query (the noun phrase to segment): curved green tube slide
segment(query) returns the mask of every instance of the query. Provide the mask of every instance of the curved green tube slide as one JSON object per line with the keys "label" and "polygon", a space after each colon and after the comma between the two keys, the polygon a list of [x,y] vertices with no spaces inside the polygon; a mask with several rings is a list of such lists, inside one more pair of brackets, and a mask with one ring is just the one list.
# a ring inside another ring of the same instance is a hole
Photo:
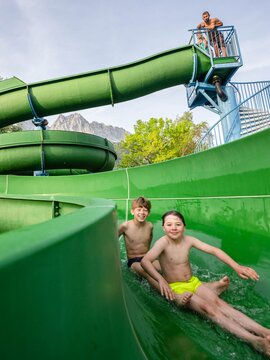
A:
{"label": "curved green tube slide", "polygon": [[[22,135],[2,136],[1,145],[5,153],[0,162],[4,175],[0,175],[0,291],[0,353],[1,359],[53,360],[66,359],[161,359],[219,359],[228,360],[233,358],[262,359],[249,346],[195,315],[175,308],[127,270],[123,241],[117,238],[117,224],[131,217],[129,213],[131,200],[141,195],[148,197],[153,204],[149,220],[154,223],[154,242],[162,233],[160,214],[170,209],[176,209],[185,214],[188,232],[228,252],[236,261],[256,269],[262,278],[257,284],[237,278],[230,268],[207,255],[196,252],[191,253],[194,273],[205,282],[229,274],[231,283],[224,298],[265,326],[270,327],[269,303],[270,285],[269,275],[270,165],[269,147],[270,129],[207,151],[154,165],[75,176],[21,176],[9,174],[27,170],[31,167],[18,164],[26,159],[36,165],[42,161],[37,138],[41,138],[42,148],[49,148],[45,158],[54,170],[60,165],[54,163],[54,151],[62,156],[62,161],[70,161],[72,166],[81,160],[73,154],[77,145],[83,160],[78,169],[89,169],[88,164],[96,157],[87,146],[90,137],[42,131],[30,132],[28,140]],[[28,90],[39,117],[59,112],[123,101],[171,86],[189,81],[193,70],[193,47],[186,46],[129,65],[26,86],[15,79],[2,85],[0,124],[10,124],[32,117],[27,97]],[[96,169],[100,169],[106,157],[114,158],[114,151],[108,143],[95,138],[94,145],[101,151]],[[209,66],[208,59],[198,52],[198,76],[206,72]]]}
{"label": "curved green tube slide", "polygon": [[[210,67],[210,61],[208,57],[192,45],[174,49],[125,65],[77,75],[29,84],[25,84],[22,80],[14,77],[0,82],[0,127],[30,119],[33,115],[29,101],[29,96],[37,116],[42,117],[72,111],[122,102],[146,95],[169,87],[189,83],[195,71],[197,80],[203,79]],[[195,70],[194,66],[194,53],[197,57]],[[224,67],[224,77],[227,70]]]}
{"label": "curved green tube slide", "polygon": [[38,131],[31,131],[17,132],[2,134],[0,145],[0,174],[20,174],[34,171],[44,169],[84,169],[90,172],[98,172],[112,170],[117,156],[111,143],[106,139],[90,134],[76,132],[62,131],[47,131],[42,130]]}

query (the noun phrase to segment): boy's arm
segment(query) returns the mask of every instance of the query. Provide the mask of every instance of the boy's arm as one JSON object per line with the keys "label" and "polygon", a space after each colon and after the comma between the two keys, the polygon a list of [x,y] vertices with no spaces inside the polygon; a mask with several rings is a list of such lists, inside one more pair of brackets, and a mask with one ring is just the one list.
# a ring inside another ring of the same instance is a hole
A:
{"label": "boy's arm", "polygon": [[127,222],[123,223],[119,226],[118,231],[118,237],[119,237],[124,234],[127,228],[127,223],[125,223]]}
{"label": "boy's arm", "polygon": [[167,300],[173,300],[175,299],[175,295],[165,279],[163,277],[155,268],[153,264],[152,264],[158,257],[163,251],[166,245],[166,240],[163,238],[159,239],[154,245],[147,253],[143,258],[141,262],[141,265],[144,270],[153,278],[159,283],[160,291],[162,296],[165,296]]}
{"label": "boy's arm", "polygon": [[151,222],[151,229],[150,240],[151,238],[150,242],[152,242],[153,236],[153,225]]}
{"label": "boy's arm", "polygon": [[250,278],[254,280],[259,280],[259,276],[255,270],[251,268],[243,266],[242,266],[232,259],[230,256],[220,249],[207,244],[195,238],[191,237],[190,238],[193,246],[198,249],[207,253],[215,256],[222,261],[232,268],[238,275],[240,277],[244,279],[246,279]]}

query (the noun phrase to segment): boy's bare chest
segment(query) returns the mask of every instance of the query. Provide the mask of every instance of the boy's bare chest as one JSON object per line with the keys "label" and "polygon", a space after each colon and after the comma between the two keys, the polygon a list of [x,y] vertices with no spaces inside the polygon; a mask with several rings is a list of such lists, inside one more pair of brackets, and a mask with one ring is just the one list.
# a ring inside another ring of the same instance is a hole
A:
{"label": "boy's bare chest", "polygon": [[137,242],[144,243],[148,243],[151,239],[151,231],[148,227],[132,229],[134,228],[130,227],[126,232],[125,234],[126,236],[126,240],[131,243],[139,243]]}
{"label": "boy's bare chest", "polygon": [[178,244],[174,244],[169,246],[166,250],[165,254],[168,260],[172,263],[178,264],[180,263],[184,263],[188,262],[189,257],[190,247],[185,243],[182,243]]}

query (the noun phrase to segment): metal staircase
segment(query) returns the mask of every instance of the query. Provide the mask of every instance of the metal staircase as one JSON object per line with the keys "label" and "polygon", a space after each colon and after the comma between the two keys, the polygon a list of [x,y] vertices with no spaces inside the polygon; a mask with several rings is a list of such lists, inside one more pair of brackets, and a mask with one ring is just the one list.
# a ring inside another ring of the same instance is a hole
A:
{"label": "metal staircase", "polygon": [[[194,45],[195,50],[194,53],[193,74],[188,84],[186,84],[187,101],[190,109],[201,106],[217,114],[220,118],[204,135],[197,145],[195,151],[196,152],[218,146],[264,129],[270,126],[270,81],[250,82],[230,82],[232,77],[235,73],[243,64],[238,39],[235,28],[231,26],[216,28],[210,31],[207,29],[191,29],[192,34],[190,42]],[[197,78],[198,62],[197,53],[198,51],[204,54],[210,60],[210,67],[208,73],[203,79]]]}
{"label": "metal staircase", "polygon": [[[226,114],[222,116],[220,120],[211,127],[198,143],[196,147],[195,152],[201,151],[213,147],[218,146],[236,139],[237,137],[231,135],[236,133],[234,129],[238,128],[239,137],[243,137],[264,129],[270,127],[270,81],[262,81],[258,82],[242,82],[240,83],[232,82],[227,85],[225,89],[233,87],[237,105]],[[230,124],[230,128],[225,131],[224,130],[228,124],[227,117],[233,113],[235,120]]]}
{"label": "metal staircase", "polygon": [[245,136],[264,129],[270,126],[270,115],[269,111],[263,111],[261,110],[248,108],[244,106],[239,109],[241,124],[241,136]]}

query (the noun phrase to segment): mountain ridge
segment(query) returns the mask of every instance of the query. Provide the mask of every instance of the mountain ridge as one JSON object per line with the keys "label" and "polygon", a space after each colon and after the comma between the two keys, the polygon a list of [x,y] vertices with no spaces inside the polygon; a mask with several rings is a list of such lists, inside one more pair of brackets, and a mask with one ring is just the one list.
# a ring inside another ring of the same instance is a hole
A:
{"label": "mountain ridge", "polygon": [[60,114],[50,127],[49,130],[57,130],[74,131],[87,133],[103,137],[114,143],[118,143],[123,140],[124,140],[126,135],[130,133],[126,130],[122,128],[109,125],[105,125],[104,123],[100,123],[96,121],[88,122],[80,113],[74,113],[66,116],[62,114]]}

